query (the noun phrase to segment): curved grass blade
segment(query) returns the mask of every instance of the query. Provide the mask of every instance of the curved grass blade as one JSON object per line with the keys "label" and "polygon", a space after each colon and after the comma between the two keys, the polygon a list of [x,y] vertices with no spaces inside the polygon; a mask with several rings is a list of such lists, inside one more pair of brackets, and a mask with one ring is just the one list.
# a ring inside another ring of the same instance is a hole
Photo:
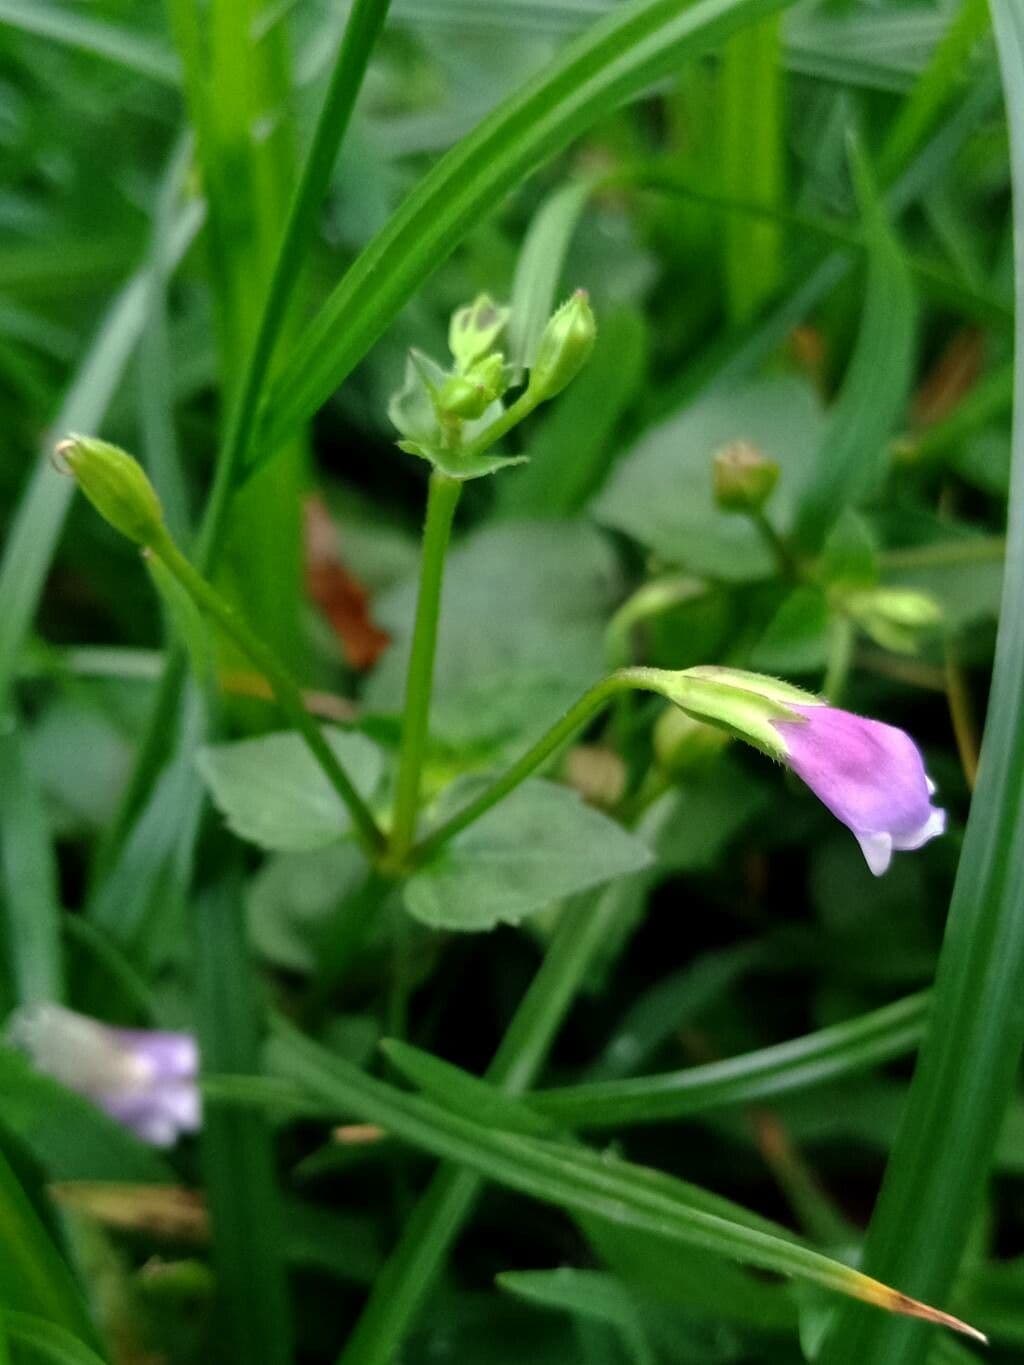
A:
{"label": "curved grass blade", "polygon": [[301,424],[309,418],[349,374],[413,293],[505,191],[516,185],[597,118],[642,91],[648,84],[677,67],[681,59],[705,51],[747,24],[783,8],[787,0],[650,0],[622,7],[565,49],[548,67],[505,102],[437,163],[353,264],[308,327],[267,394],[257,435],[256,463],[269,458]]}
{"label": "curved grass blade", "polygon": [[559,1143],[485,1127],[424,1100],[410,1096],[366,1075],[279,1021],[276,1026],[277,1044],[295,1079],[319,1096],[337,1103],[342,1111],[376,1123],[410,1143],[468,1167],[512,1189],[579,1214],[591,1214],[731,1260],[822,1287],[896,1313],[909,1314],[984,1341],[983,1335],[950,1315],[919,1302],[788,1237],[765,1230],[765,1221],[684,1182],[612,1157]]}
{"label": "curved grass blade", "polygon": [[867,292],[863,318],[857,344],[801,506],[797,523],[797,536],[808,548],[817,548],[845,507],[863,497],[880,475],[886,444],[901,414],[910,385],[914,353],[916,298],[906,258],[891,228],[863,157],[853,148],[853,170],[864,217],[869,254]]}
{"label": "curved grass blade", "polygon": [[[48,459],[52,438],[49,434],[41,442],[40,458],[10,529],[0,567],[0,714],[4,713],[23,642],[37,606],[74,489],[74,482],[54,469]],[[136,347],[145,321],[149,295],[147,266],[136,273],[111,305],[93,343],[78,370],[52,427],[55,432],[98,429]],[[181,210],[168,245],[166,264],[172,269],[184,254],[199,229],[203,215],[202,206],[194,202]]]}
{"label": "curved grass blade", "polygon": [[63,965],[56,865],[43,798],[28,763],[22,736],[13,725],[0,738],[0,867],[3,889],[3,924],[13,997],[21,1006],[63,998]]}
{"label": "curved grass blade", "polygon": [[657,1075],[586,1084],[533,1093],[528,1097],[531,1109],[568,1127],[596,1128],[633,1123],[659,1122],[758,1101],[853,1075],[913,1051],[923,1034],[929,997],[922,992],[848,1022],[832,1026],[791,1041],[724,1060]]}
{"label": "curved grass blade", "polygon": [[5,1308],[0,1310],[0,1331],[6,1334],[9,1343],[28,1352],[33,1360],[47,1362],[57,1365],[106,1365],[105,1360],[70,1331],[35,1315]]}
{"label": "curved grass blade", "polygon": [[[1024,1035],[1021,983],[1024,972],[1024,842],[1019,835],[1024,822],[1024,11],[1016,0],[993,0],[992,8],[1010,126],[1016,250],[1016,364],[1012,475],[1006,569],[991,693],[978,782],[969,819],[934,990],[930,1022],[867,1241],[865,1263],[874,1273],[897,1278],[916,1294],[944,1295],[952,1284],[985,1188],[997,1137],[1017,1073]],[[929,1334],[912,1325],[883,1323],[843,1310],[818,1357],[823,1365],[923,1365],[931,1343]]]}
{"label": "curved grass blade", "polygon": [[157,41],[129,30],[52,3],[42,3],[38,0],[0,0],[0,23],[55,41],[68,47],[100,57],[166,85],[176,85],[179,78],[178,65],[173,54]]}

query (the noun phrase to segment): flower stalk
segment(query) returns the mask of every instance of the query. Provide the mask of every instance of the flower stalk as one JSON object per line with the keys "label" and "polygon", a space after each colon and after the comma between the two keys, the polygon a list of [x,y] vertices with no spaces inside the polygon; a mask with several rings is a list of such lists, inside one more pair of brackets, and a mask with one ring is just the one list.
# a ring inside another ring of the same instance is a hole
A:
{"label": "flower stalk", "polygon": [[444,566],[454,517],[463,483],[434,469],[430,478],[416,615],[407,675],[402,732],[390,844],[390,856],[399,864],[408,852],[415,834],[423,763],[426,750]]}

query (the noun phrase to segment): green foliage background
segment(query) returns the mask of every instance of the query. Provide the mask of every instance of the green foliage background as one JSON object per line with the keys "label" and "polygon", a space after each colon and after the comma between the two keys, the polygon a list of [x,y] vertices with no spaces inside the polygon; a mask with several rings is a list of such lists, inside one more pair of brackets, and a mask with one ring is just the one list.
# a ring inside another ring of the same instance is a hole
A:
{"label": "green foliage background", "polygon": [[[977,1351],[937,1328],[864,1306],[861,1270],[989,1332],[998,1365],[1024,1348],[1024,1106],[1019,1086],[1024,957],[1024,453],[1014,436],[1014,199],[1024,241],[1024,16],[1013,0],[765,0],[355,0],[354,5],[253,0],[0,0],[0,1012],[54,1000],[115,1024],[193,1029],[205,1060],[203,1135],[160,1154],[0,1046],[0,1361],[128,1362],[636,1362],[964,1363]],[[612,667],[726,663],[776,674],[913,733],[951,814],[949,834],[872,879],[852,838],[798,784],[751,752],[684,742],[655,698],[623,695],[539,773],[395,889],[365,866],[333,789],[238,653],[94,514],[48,457],[69,430],[102,435],[140,456],[179,542],[290,668],[375,817],[388,816],[417,594],[426,466],[397,449],[387,410],[411,345],[443,358],[450,313],[484,291],[511,305],[510,360],[527,367],[547,315],[577,286],[588,290],[599,338],[583,373],[501,445],[530,461],[466,485],[447,561],[423,782],[426,827],[446,819]],[[363,668],[310,590],[305,559],[327,527],[328,582],[356,582],[388,647]],[[719,510],[712,492],[713,455],[737,439],[758,446],[782,471],[763,523]],[[903,589],[928,599],[920,619],[893,615]],[[303,517],[316,494],[320,537]]]}

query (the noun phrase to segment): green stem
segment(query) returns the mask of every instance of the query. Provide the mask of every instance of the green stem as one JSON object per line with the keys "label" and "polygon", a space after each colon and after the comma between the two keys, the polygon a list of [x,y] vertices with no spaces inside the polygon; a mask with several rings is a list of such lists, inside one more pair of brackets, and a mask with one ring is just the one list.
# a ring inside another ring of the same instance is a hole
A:
{"label": "green stem", "polygon": [[447,821],[438,827],[413,849],[409,861],[416,863],[430,856],[508,795],[553,754],[616,695],[627,690],[646,687],[645,671],[641,669],[622,669],[608,676],[593,686],[516,762],[499,778]]}
{"label": "green stem", "polygon": [[797,581],[801,578],[799,566],[787,543],[773,525],[763,511],[751,512],[750,518],[772,554],[782,577],[788,580]]}
{"label": "green stem", "polygon": [[401,743],[391,839],[391,853],[400,862],[413,842],[418,811],[422,768],[426,748],[444,565],[454,516],[463,484],[435,470],[430,478],[416,615],[407,675]]}
{"label": "green stem", "polygon": [[473,441],[464,447],[462,453],[466,458],[474,458],[484,453],[505,435],[534,411],[541,401],[528,387],[502,414]]}
{"label": "green stem", "polygon": [[[274,357],[276,344],[296,280],[303,265],[337,154],[345,135],[370,56],[387,15],[391,0],[355,0],[350,11],[313,137],[289,211],[262,312],[216,464],[213,485],[203,515],[197,542],[197,561],[203,574],[210,575],[218,559],[232,495],[250,460],[260,396]],[[103,867],[110,866],[122,848],[129,829],[147,801],[170,747],[187,667],[183,646],[171,645],[132,775],[104,848]],[[61,421],[59,427],[89,429],[92,423]]]}
{"label": "green stem", "polygon": [[[390,1365],[438,1271],[439,1266],[469,1213],[483,1181],[471,1170],[448,1164],[441,1167],[406,1223],[400,1241],[375,1282],[373,1292],[337,1365]],[[621,912],[622,883],[607,889],[595,902],[591,896],[582,897],[566,907],[541,966],[520,1004],[485,1077],[508,1095],[524,1094],[536,1076],[601,943],[606,940]]]}
{"label": "green stem", "polygon": [[236,609],[211,586],[181,552],[166,531],[149,549],[173,575],[203,612],[209,615],[267,679],[282,711],[299,732],[350,814],[355,835],[371,862],[376,859],[383,847],[383,838],[370,810],[352,783],[319,726],[308,713],[299,687],[269,647],[255,635]]}

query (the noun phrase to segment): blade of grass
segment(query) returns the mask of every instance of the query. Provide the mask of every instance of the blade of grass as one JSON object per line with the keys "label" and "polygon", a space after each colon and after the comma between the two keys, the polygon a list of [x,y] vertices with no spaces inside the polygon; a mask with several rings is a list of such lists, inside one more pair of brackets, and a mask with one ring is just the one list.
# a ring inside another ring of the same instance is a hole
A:
{"label": "blade of grass", "polygon": [[540,1114],[567,1126],[590,1128],[665,1121],[757,1101],[853,1075],[911,1052],[918,1044],[924,1028],[928,1004],[927,994],[916,994],[848,1022],[831,1026],[794,1040],[721,1061],[652,1076],[586,1084],[532,1093],[528,1101]]}
{"label": "blade of grass", "polygon": [[[230,504],[251,442],[258,403],[308,249],[337,155],[345,135],[373,48],[385,22],[390,0],[356,0],[347,20],[315,130],[291,203],[253,342],[219,448],[212,487],[204,511],[196,548],[196,565],[202,573],[214,570],[222,548]],[[164,669],[136,763],[108,840],[108,856],[114,856],[138,813],[146,803],[166,753],[186,670],[184,648],[174,647]]]}
{"label": "blade of grass", "polygon": [[[1024,820],[1024,12],[1014,0],[993,0],[992,9],[1010,127],[1016,251],[1016,359],[1012,480],[1004,590],[979,779],[972,804],[935,984],[930,1021],[867,1241],[864,1263],[876,1274],[895,1275],[913,1292],[942,1295],[951,1287],[984,1191],[999,1130],[1012,1091],[1024,1040],[1024,998],[1019,987],[1024,973],[1024,843],[1019,836]],[[828,1335],[819,1358],[823,1365],[919,1365],[927,1357],[931,1335],[910,1325],[883,1324],[844,1310]]]}
{"label": "blade of grass", "polygon": [[0,0],[0,22],[33,34],[54,40],[75,50],[91,53],[166,85],[175,85],[179,77],[178,65],[173,53],[157,40],[79,12],[74,12],[54,4],[31,0]]}
{"label": "blade of grass", "polygon": [[532,362],[545,325],[554,308],[565,259],[571,239],[595,184],[591,181],[580,181],[561,186],[546,198],[532,219],[517,260],[511,295],[508,331],[508,360],[518,380]]}
{"label": "blade of grass", "polygon": [[0,1298],[5,1312],[13,1309],[38,1315],[90,1343],[98,1345],[96,1334],[89,1317],[84,1298],[73,1276],[0,1150],[0,1242],[5,1250],[0,1262]]}
{"label": "blade of grass", "polygon": [[972,50],[988,26],[987,0],[963,0],[959,11],[933,52],[928,64],[889,130],[878,160],[879,175],[884,184],[907,161],[942,109],[961,84],[965,67]]}
{"label": "blade of grass", "polygon": [[914,357],[916,299],[907,263],[875,190],[867,165],[854,147],[853,163],[869,246],[868,278],[864,311],[856,346],[800,508],[797,523],[797,538],[810,549],[818,548],[845,507],[864,495],[879,477],[888,441],[902,412],[910,384]]}
{"label": "blade of grass", "polygon": [[[376,1281],[369,1300],[339,1360],[339,1365],[384,1365],[394,1357],[425,1298],[445,1256],[475,1201],[482,1181],[473,1172],[448,1165],[439,1170],[404,1227],[401,1238]],[[623,882],[606,890],[593,905],[588,898],[568,906],[542,964],[520,1006],[487,1073],[487,1080],[507,1095],[522,1094],[535,1077],[600,944],[612,933],[622,913]]]}
{"label": "blade of grass", "polygon": [[463,1164],[508,1187],[576,1213],[590,1213],[734,1261],[787,1276],[894,1311],[914,1314],[978,1337],[974,1330],[943,1313],[920,1304],[786,1236],[766,1231],[764,1221],[718,1197],[676,1179],[603,1154],[483,1126],[372,1079],[279,1021],[274,1028],[282,1055],[287,1057],[296,1079],[313,1092],[427,1150]]}
{"label": "blade of grass", "polygon": [[0,864],[3,876],[4,934],[13,998],[22,1005],[63,998],[63,966],[56,867],[44,801],[27,762],[22,736],[12,724],[0,738]]}
{"label": "blade of grass", "polygon": [[[266,1117],[257,1110],[206,1100],[200,1148],[212,1220],[218,1294],[230,1359],[240,1365],[256,1361],[270,1365],[286,1365],[292,1358],[291,1331],[282,1244],[282,1220],[275,1175],[271,1132]],[[203,1071],[258,1073],[260,1036],[253,973],[248,953],[240,886],[228,883],[196,908],[197,1021]]]}
{"label": "blade of grass", "polygon": [[[74,489],[73,481],[58,473],[49,460],[53,437],[48,433],[41,442],[39,459],[8,535],[0,568],[0,715],[5,713],[19,655],[36,609]],[[95,431],[102,426],[104,416],[136,347],[145,322],[148,291],[148,265],[140,269],[111,305],[67,392],[51,431],[59,434],[71,430]],[[170,239],[167,263],[173,269],[189,247],[203,219],[202,207],[194,203],[182,208]]]}
{"label": "blade of grass", "polygon": [[[783,113],[784,95],[780,57],[780,19],[776,16],[736,34],[724,48],[721,76],[721,183],[723,195],[749,197],[765,205],[774,205],[783,199],[784,175]],[[782,242],[781,224],[766,220],[731,214],[725,219],[722,243],[727,302],[731,321],[741,325],[755,316],[761,303],[774,292],[780,277]]]}
{"label": "blade of grass", "polygon": [[466,232],[493,208],[497,198],[524,178],[601,115],[633,97],[686,56],[701,53],[751,22],[781,9],[787,0],[650,0],[625,7],[595,25],[491,114],[424,177],[389,222],[360,255],[307,328],[264,399],[256,456],[267,459],[338,387],[426,277],[449,256]]}
{"label": "blade of grass", "polygon": [[105,1365],[104,1359],[72,1333],[57,1325],[35,1315],[5,1308],[0,1310],[0,1322],[11,1344],[30,1352],[32,1360],[50,1362],[54,1365]]}

